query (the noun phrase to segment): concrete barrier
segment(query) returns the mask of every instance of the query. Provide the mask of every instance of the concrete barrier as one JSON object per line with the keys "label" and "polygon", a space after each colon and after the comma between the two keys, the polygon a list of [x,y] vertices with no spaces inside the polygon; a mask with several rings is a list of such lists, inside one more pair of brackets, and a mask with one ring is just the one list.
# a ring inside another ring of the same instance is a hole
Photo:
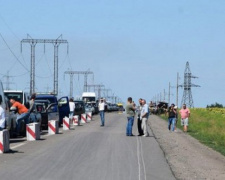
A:
{"label": "concrete barrier", "polygon": [[87,122],[90,122],[92,119],[92,112],[87,112],[86,114],[87,118]]}
{"label": "concrete barrier", "polygon": [[7,129],[3,129],[5,130],[0,131],[0,153],[4,153],[9,151],[10,147],[9,149],[9,131]]}
{"label": "concrete barrier", "polygon": [[54,134],[58,134],[59,132],[58,120],[52,120],[48,121],[48,134],[50,135]]}
{"label": "concrete barrier", "polygon": [[81,114],[81,123],[85,124],[86,122],[87,124],[86,114]]}
{"label": "concrete barrier", "polygon": [[70,118],[66,117],[64,117],[63,120],[63,130],[70,130],[71,125],[71,121]]}
{"label": "concrete barrier", "polygon": [[73,125],[77,126],[78,124],[79,126],[79,117],[80,116],[77,115],[73,116],[72,122],[73,120]]}
{"label": "concrete barrier", "polygon": [[26,127],[26,131],[27,141],[34,141],[40,139],[40,127],[39,123],[29,123],[31,124],[27,124]]}

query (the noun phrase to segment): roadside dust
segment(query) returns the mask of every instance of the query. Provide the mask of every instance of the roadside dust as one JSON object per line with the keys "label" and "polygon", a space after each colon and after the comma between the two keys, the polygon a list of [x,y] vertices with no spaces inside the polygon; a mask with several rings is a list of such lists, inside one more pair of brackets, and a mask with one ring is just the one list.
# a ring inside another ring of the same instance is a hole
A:
{"label": "roadside dust", "polygon": [[[178,129],[177,128],[177,132],[170,132],[167,128],[167,122],[158,117],[154,115],[151,115],[148,121],[149,125],[155,136],[155,137],[165,154],[165,156],[176,178],[180,180],[194,180],[192,179],[201,180],[225,180],[225,157],[219,153],[204,145],[200,143],[200,142],[189,135]],[[180,121],[177,122],[180,123]]]}

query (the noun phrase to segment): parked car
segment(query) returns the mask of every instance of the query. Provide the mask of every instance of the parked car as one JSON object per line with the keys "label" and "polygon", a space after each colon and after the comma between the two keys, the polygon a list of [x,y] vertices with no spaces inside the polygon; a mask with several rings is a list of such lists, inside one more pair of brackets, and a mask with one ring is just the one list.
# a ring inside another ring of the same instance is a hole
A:
{"label": "parked car", "polygon": [[[48,115],[48,121],[49,120],[59,120],[59,125],[61,125],[65,116],[68,117],[69,117],[69,111],[70,113],[69,104],[69,98],[66,96],[59,99],[54,95],[50,94],[37,94],[36,97],[35,101],[37,102],[39,100],[48,100],[49,102],[49,104],[47,108],[43,109],[45,112],[47,109]],[[46,122],[46,120],[43,120],[43,122]],[[53,118],[51,119],[49,119],[49,118]]]}
{"label": "parked car", "polygon": [[74,101],[75,105],[75,108],[74,115],[78,115],[80,120],[81,117],[81,114],[85,113],[85,105],[83,101],[81,100],[76,100]]}

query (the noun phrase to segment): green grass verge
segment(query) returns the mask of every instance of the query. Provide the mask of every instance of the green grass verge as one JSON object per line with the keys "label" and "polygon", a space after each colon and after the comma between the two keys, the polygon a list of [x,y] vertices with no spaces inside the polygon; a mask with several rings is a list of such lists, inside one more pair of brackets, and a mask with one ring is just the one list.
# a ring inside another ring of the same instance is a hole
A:
{"label": "green grass verge", "polygon": [[[189,121],[188,134],[189,134],[200,141],[202,143],[221,153],[221,154],[225,156],[225,109],[216,109],[196,108],[192,108],[194,109],[190,109],[191,113],[191,118],[190,116]],[[181,125],[180,121],[180,117],[179,116],[177,124],[177,128],[183,130],[183,128]],[[165,121],[168,118],[164,115],[160,115]]]}

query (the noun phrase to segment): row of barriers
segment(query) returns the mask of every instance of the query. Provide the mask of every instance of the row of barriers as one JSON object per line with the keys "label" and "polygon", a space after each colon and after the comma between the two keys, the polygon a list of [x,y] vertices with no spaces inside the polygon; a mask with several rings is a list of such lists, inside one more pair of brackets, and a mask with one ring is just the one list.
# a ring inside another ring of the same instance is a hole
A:
{"label": "row of barriers", "polygon": [[[81,118],[79,121],[79,116],[73,116],[72,118],[68,118],[68,117],[63,118],[63,130],[67,130],[74,129],[74,126],[77,126],[81,124],[84,124],[91,121],[92,119],[92,114],[93,113],[89,112],[85,114],[81,114]],[[32,141],[39,140],[40,138],[40,127],[39,123],[31,123],[26,125],[26,133],[27,141]],[[10,149],[9,132],[7,129],[3,129],[5,130],[0,131],[0,153],[4,153],[9,151]],[[50,120],[48,123],[48,134],[51,135],[58,134],[59,132],[58,120]]]}

